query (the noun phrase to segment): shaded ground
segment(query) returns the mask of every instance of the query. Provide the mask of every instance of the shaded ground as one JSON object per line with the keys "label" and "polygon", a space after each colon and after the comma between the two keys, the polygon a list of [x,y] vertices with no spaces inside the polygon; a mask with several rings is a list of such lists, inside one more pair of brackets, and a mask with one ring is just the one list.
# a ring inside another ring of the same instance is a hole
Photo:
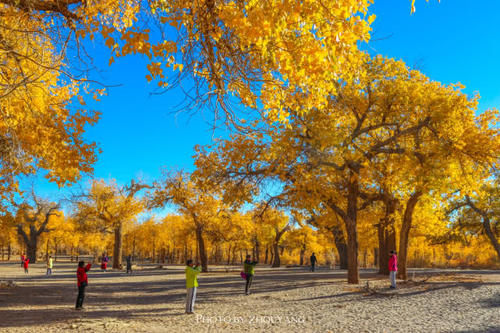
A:
{"label": "shaded ground", "polygon": [[274,269],[258,267],[250,296],[244,296],[244,281],[239,276],[239,268],[214,267],[216,272],[201,275],[194,315],[184,315],[185,287],[183,266],[169,266],[165,269],[145,268],[128,275],[121,271],[102,272],[96,268],[90,271],[84,312],[74,311],[76,292],[76,263],[56,263],[53,275],[46,278],[44,264],[31,265],[29,275],[24,275],[19,263],[0,263],[0,280],[15,282],[15,287],[0,287],[0,331],[10,332],[45,331],[86,331],[165,332],[189,328],[199,331],[270,331],[399,332],[403,331],[422,332],[500,332],[500,271],[476,270],[412,270],[410,274],[414,281],[399,284],[397,291],[388,290],[387,278],[376,275],[374,270],[361,270],[362,281],[359,286],[346,285],[346,271],[321,269],[314,274],[301,267]]}

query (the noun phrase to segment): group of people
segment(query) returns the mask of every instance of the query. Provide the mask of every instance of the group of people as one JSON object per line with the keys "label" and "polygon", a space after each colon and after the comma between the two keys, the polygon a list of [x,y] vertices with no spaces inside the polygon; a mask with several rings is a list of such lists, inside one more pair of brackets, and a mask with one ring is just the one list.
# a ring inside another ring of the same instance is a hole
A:
{"label": "group of people", "polygon": [[[194,314],[194,307],[195,303],[198,284],[197,277],[201,270],[199,263],[193,264],[193,260],[189,259],[186,264],[185,272],[186,276],[186,314]],[[246,280],[245,289],[245,295],[249,295],[252,281],[255,273],[255,267],[259,262],[252,260],[251,256],[247,255],[245,260],[243,264],[243,270],[240,275]]]}
{"label": "group of people", "polygon": [[[202,272],[199,263],[194,264],[192,259],[188,259],[186,263],[185,273],[186,285],[186,314],[193,314],[198,284],[197,276]],[[89,263],[85,266],[85,261],[81,261],[78,263],[77,274],[77,278],[78,294],[76,304],[76,310],[81,310],[83,306],[83,302],[85,293],[85,289],[88,284],[88,278],[87,273],[91,267],[91,263]],[[245,289],[245,295],[249,295],[252,282],[255,272],[255,267],[259,262],[252,260],[251,256],[247,255],[243,265],[243,270],[240,275],[246,280]],[[396,289],[397,257],[396,251],[390,251],[389,263],[390,279],[391,284],[390,289]],[[314,272],[317,261],[315,254],[313,252],[310,258],[311,267],[311,271]],[[127,267],[127,274],[132,273],[132,260],[130,255],[126,257]],[[104,253],[101,262],[101,269],[104,262]]]}
{"label": "group of people", "polygon": [[[27,274],[29,273],[29,267],[30,259],[23,253],[21,256],[21,267],[24,268],[24,273]],[[47,258],[46,265],[47,271],[46,269],[46,274],[47,276],[52,275],[53,264],[53,260],[50,254]]]}

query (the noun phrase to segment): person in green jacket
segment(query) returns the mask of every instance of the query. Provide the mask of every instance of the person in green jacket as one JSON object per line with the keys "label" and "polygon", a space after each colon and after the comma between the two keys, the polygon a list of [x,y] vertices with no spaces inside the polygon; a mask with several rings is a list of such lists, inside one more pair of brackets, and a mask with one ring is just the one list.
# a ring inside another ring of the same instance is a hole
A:
{"label": "person in green jacket", "polygon": [[250,289],[252,281],[254,274],[255,267],[257,263],[256,261],[252,261],[250,255],[247,255],[244,264],[244,272],[246,276],[246,281],[245,294],[248,295],[250,294]]}
{"label": "person in green jacket", "polygon": [[194,314],[194,306],[196,297],[196,293],[198,285],[197,276],[201,271],[201,268],[197,262],[196,265],[193,265],[193,261],[190,258],[187,262],[187,265],[185,270],[186,276],[186,286],[187,290],[186,305],[186,314]]}

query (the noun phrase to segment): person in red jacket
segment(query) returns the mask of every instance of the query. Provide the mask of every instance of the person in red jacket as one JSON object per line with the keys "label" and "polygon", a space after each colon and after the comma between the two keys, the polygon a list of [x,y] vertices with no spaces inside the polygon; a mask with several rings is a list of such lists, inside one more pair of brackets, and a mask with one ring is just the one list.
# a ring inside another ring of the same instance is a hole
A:
{"label": "person in red jacket", "polygon": [[85,264],[83,260],[78,263],[77,274],[77,278],[78,294],[76,302],[76,310],[80,310],[82,309],[85,291],[85,288],[88,284],[88,278],[86,272],[90,271],[91,265],[89,262],[84,268]]}
{"label": "person in red jacket", "polygon": [[396,283],[397,263],[397,256],[396,251],[390,251],[389,265],[390,279],[391,284],[390,288],[393,289],[397,288],[396,287]]}
{"label": "person in red jacket", "polygon": [[25,274],[28,274],[29,260],[29,258],[25,258],[25,259],[23,263],[24,269]]}

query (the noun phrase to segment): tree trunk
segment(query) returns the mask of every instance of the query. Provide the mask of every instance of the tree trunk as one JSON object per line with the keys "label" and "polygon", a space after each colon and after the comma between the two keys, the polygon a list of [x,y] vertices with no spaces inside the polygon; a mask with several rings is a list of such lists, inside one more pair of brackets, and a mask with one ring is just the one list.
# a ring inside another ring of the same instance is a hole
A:
{"label": "tree trunk", "polygon": [[486,211],[482,210],[475,205],[471,200],[469,196],[466,196],[466,201],[469,206],[470,207],[477,213],[482,217],[482,222],[483,228],[493,247],[497,253],[498,258],[500,261],[500,245],[497,238],[496,237],[494,232],[492,231],[489,217]]}
{"label": "tree trunk", "polygon": [[353,284],[359,284],[358,257],[358,248],[357,221],[359,186],[357,179],[353,179],[349,184],[348,188],[347,213],[344,220],[346,226],[347,238],[348,273],[348,283]]}
{"label": "tree trunk", "polygon": [[12,249],[10,240],[9,238],[8,249],[8,256],[7,260],[10,261],[11,257],[11,255]]}
{"label": "tree trunk", "polygon": [[273,260],[272,267],[280,267],[280,261],[279,246],[277,241],[276,240],[273,244],[273,252],[274,256]]}
{"label": "tree trunk", "polygon": [[48,261],[49,253],[49,238],[47,238],[46,245],[46,252],[45,257],[46,261]]}
{"label": "tree trunk", "polygon": [[231,263],[233,265],[235,264],[236,260],[236,246],[234,246],[232,250]]}
{"label": "tree trunk", "polygon": [[166,250],[163,246],[161,249],[161,263],[164,264],[165,264]]}
{"label": "tree trunk", "polygon": [[26,253],[30,263],[36,263],[37,253],[37,237],[33,237],[27,242],[26,247]]}
{"label": "tree trunk", "polygon": [[484,230],[496,252],[497,254],[499,262],[500,260],[500,245],[493,231],[492,231],[489,217],[484,214],[483,217],[483,226]]}
{"label": "tree trunk", "polygon": [[379,259],[379,274],[389,275],[388,259],[390,251],[396,251],[396,233],[394,225],[394,214],[396,210],[399,201],[393,197],[388,194],[384,192],[383,201],[385,208],[385,214],[383,218],[381,218],[379,224],[377,224],[378,238],[380,254]]}
{"label": "tree trunk", "polygon": [[230,243],[228,250],[227,265],[231,264],[230,263],[231,257],[231,245]]}
{"label": "tree trunk", "polygon": [[409,238],[409,234],[412,222],[412,218],[415,207],[422,193],[421,191],[415,191],[410,197],[407,202],[404,214],[401,228],[400,233],[400,240],[398,262],[398,278],[400,279],[407,280],[407,259]]}
{"label": "tree trunk", "polygon": [[152,263],[156,262],[155,261],[156,256],[156,252],[155,239],[153,239],[152,246]]}
{"label": "tree trunk", "polygon": [[271,248],[270,253],[270,261],[269,261],[272,265],[274,258],[274,252],[273,248]]}
{"label": "tree trunk", "polygon": [[58,245],[57,238],[54,238],[53,242],[54,244],[54,261],[58,262],[57,261],[58,247]]}
{"label": "tree trunk", "polygon": [[123,235],[123,226],[121,222],[120,221],[116,227],[115,226],[114,232],[115,240],[114,244],[113,259],[113,269],[121,269],[122,267],[122,255],[123,255],[122,251]]}
{"label": "tree trunk", "polygon": [[388,259],[387,236],[387,231],[384,225],[382,224],[385,222],[381,221],[380,222],[377,226],[378,235],[379,253],[380,254],[378,259],[379,259],[378,265],[379,269],[378,273],[381,274],[385,275],[389,275]]}
{"label": "tree trunk", "polygon": [[334,242],[339,256],[339,261],[340,269],[348,269],[348,257],[347,246],[342,228],[339,226],[334,226],[330,228],[334,238]]}
{"label": "tree trunk", "polygon": [[306,249],[305,246],[306,245],[302,246],[300,250],[300,255],[299,264],[301,267],[304,263],[304,258]]}
{"label": "tree trunk", "polygon": [[373,255],[374,253],[374,257],[373,266],[375,266],[376,267],[379,263],[379,248],[374,248]]}
{"label": "tree trunk", "polygon": [[196,235],[198,247],[199,257],[201,262],[202,268],[202,272],[208,272],[208,264],[205,245],[201,226],[196,227]]}
{"label": "tree trunk", "polygon": [[136,237],[135,234],[133,239],[132,246],[132,257],[133,259],[131,260],[135,260],[136,254]]}
{"label": "tree trunk", "polygon": [[264,262],[267,266],[268,260],[268,255],[269,249],[266,245],[265,258]]}

